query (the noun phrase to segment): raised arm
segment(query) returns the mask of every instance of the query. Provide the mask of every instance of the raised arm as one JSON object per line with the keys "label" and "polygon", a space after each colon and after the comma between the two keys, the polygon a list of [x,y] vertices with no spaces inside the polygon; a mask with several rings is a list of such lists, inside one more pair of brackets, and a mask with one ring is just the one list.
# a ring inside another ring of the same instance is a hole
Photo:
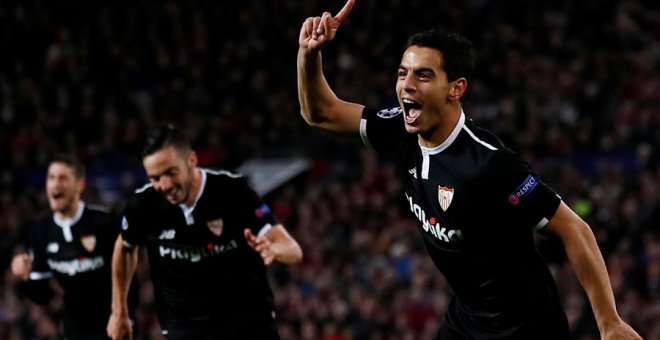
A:
{"label": "raised arm", "polygon": [[130,320],[128,306],[128,294],[131,281],[136,269],[138,261],[138,247],[126,248],[122,236],[118,235],[114,248],[112,262],[112,312],[107,327],[108,336],[112,339],[132,339],[132,326]]}
{"label": "raised arm", "polygon": [[274,260],[289,265],[298,263],[302,261],[303,253],[301,247],[297,242],[287,231],[281,224],[277,224],[270,228],[265,235],[257,237],[248,229],[244,229],[244,235],[248,243],[255,251],[260,253],[266,265],[270,265]]}
{"label": "raised arm", "polygon": [[326,12],[320,17],[310,17],[306,19],[301,28],[299,39],[299,48],[297,60],[298,97],[301,108],[301,114],[308,124],[332,131],[343,133],[358,133],[361,115],[364,106],[359,104],[347,102],[339,99],[330,87],[323,73],[321,51],[334,37],[338,29],[352,9],[356,0],[349,0],[336,16],[332,17],[330,13]]}
{"label": "raised arm", "polygon": [[559,236],[563,243],[570,263],[580,283],[585,290],[590,301],[601,335],[601,339],[642,339],[627,323],[621,319],[616,310],[615,300],[604,261],[593,233],[587,224],[568,207],[562,202],[556,213],[547,225],[546,230]]}

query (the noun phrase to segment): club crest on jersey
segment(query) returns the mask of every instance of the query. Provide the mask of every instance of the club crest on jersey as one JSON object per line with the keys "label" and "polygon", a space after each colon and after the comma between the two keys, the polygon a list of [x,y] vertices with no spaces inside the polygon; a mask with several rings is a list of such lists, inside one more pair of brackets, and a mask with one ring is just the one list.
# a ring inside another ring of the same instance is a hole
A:
{"label": "club crest on jersey", "polygon": [[440,207],[445,211],[447,210],[451,203],[454,195],[454,189],[452,188],[438,186],[438,196]]}
{"label": "club crest on jersey", "polygon": [[223,230],[224,224],[222,219],[217,219],[215,220],[209,221],[208,220],[207,225],[209,229],[214,235],[219,236],[222,234]]}
{"label": "club crest on jersey", "polygon": [[403,112],[401,107],[396,107],[394,108],[388,109],[384,109],[378,112],[377,115],[378,117],[387,119],[395,117]]}
{"label": "club crest on jersey", "polygon": [[81,237],[81,242],[83,246],[87,251],[92,252],[93,252],[96,246],[96,240],[97,242],[95,235],[86,235]]}

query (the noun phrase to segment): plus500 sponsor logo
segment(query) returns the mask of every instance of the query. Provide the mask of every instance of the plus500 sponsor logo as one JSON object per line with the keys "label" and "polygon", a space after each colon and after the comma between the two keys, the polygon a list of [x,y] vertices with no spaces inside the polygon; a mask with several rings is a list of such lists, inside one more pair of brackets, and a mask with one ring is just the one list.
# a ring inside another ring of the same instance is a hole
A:
{"label": "plus500 sponsor logo", "polygon": [[422,229],[430,234],[440,241],[448,243],[461,241],[463,238],[461,230],[457,229],[448,229],[444,227],[441,227],[439,222],[437,222],[435,216],[428,219],[426,217],[426,213],[418,204],[414,203],[412,198],[406,192],[406,198],[410,204],[410,209],[422,224]]}

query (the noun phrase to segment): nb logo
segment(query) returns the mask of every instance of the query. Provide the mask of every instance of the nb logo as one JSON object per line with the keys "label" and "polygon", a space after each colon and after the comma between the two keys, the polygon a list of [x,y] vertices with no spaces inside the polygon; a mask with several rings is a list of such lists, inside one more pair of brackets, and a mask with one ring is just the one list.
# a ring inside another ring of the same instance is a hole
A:
{"label": "nb logo", "polygon": [[161,240],[170,240],[174,239],[176,234],[175,230],[171,229],[167,230],[163,230],[159,236],[158,238]]}

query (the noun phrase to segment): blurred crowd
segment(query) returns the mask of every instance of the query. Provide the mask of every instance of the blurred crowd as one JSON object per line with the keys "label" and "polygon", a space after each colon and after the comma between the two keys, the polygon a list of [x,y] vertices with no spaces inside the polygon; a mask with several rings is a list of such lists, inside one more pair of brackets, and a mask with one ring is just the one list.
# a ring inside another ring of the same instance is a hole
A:
{"label": "blurred crowd", "polygon": [[[303,248],[306,260],[297,267],[270,267],[283,340],[432,339],[446,308],[452,290],[427,257],[414,223],[408,214],[393,164],[362,149],[358,143],[307,127],[299,115],[295,70],[299,28],[306,17],[340,10],[343,1],[262,1],[250,0],[198,1],[73,1],[3,0],[0,4],[0,257],[4,276],[0,283],[0,339],[53,339],[61,304],[56,300],[47,307],[34,306],[17,293],[7,267],[21,228],[36,215],[48,212],[43,189],[46,160],[57,151],[74,151],[88,165],[88,187],[84,200],[120,209],[127,194],[145,181],[138,154],[145,129],[165,121],[179,123],[192,138],[203,166],[233,169],[252,157],[306,157],[313,161],[310,170],[265,197]],[[323,55],[327,78],[340,97],[380,108],[396,105],[395,73],[407,35],[425,29],[442,26],[459,32],[474,42],[479,60],[464,100],[465,114],[497,133],[508,145],[522,154],[560,195],[594,230],[605,258],[620,314],[646,339],[660,339],[660,2],[649,0],[592,0],[574,1],[478,0],[429,2],[421,0],[358,0],[353,11]],[[600,339],[589,305],[556,240],[539,236],[538,245],[556,277],[575,339]],[[158,339],[151,288],[145,267],[137,273],[142,283],[140,316],[137,325],[142,339]]]}

